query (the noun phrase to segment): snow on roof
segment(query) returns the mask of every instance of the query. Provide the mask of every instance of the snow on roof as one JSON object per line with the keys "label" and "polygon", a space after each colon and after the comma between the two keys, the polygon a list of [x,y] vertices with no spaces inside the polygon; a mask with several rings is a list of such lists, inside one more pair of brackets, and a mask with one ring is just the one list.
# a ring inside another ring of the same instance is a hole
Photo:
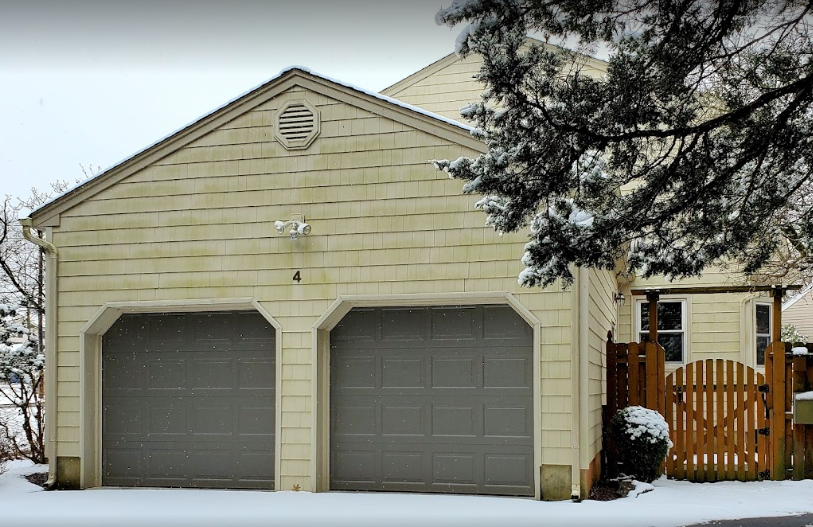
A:
{"label": "snow on roof", "polygon": [[274,79],[282,76],[290,71],[299,70],[328,81],[365,94],[386,102],[446,123],[470,132],[474,129],[473,127],[452,119],[437,114],[426,110],[422,108],[405,103],[397,99],[347,83],[337,79],[322,75],[311,70],[306,67],[295,65],[282,70]]}
{"label": "snow on roof", "polygon": [[89,183],[103,176],[113,169],[122,165],[179,133],[212,114],[225,108],[255,91],[279,79],[289,72],[299,71],[375,98],[385,102],[425,116],[469,132],[474,131],[473,127],[398,100],[315,72],[306,67],[294,65],[282,70],[275,76],[229,100],[225,103],[204,114],[130,155],[99,172],[94,176],[68,189],[30,212],[30,216]]}
{"label": "snow on roof", "polygon": [[782,311],[784,311],[793,305],[812,291],[813,291],[813,283],[804,288],[796,295],[783,303],[782,307]]}

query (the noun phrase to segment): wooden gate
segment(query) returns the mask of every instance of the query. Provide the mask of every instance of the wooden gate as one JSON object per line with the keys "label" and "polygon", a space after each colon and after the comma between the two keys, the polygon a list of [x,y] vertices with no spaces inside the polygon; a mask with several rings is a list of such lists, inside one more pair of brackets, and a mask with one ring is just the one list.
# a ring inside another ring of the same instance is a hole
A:
{"label": "wooden gate", "polygon": [[666,394],[665,417],[670,427],[673,446],[667,457],[666,472],[668,476],[691,481],[705,482],[729,480],[751,481],[768,477],[768,450],[765,393],[767,389],[764,375],[745,365],[731,360],[709,359],[692,363],[680,368],[666,376]]}

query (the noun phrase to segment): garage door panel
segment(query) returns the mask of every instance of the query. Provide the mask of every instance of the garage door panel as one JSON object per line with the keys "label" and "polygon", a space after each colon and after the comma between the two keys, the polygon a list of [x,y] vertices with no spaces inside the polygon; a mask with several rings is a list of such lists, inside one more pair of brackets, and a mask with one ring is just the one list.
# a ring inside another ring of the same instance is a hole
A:
{"label": "garage door panel", "polygon": [[473,357],[469,358],[448,358],[432,357],[431,362],[432,368],[431,372],[432,388],[477,388],[478,365]]}
{"label": "garage door panel", "polygon": [[[103,485],[238,488],[273,488],[274,470],[275,376],[275,350],[273,328],[257,313],[209,313],[177,315],[127,315],[116,322],[103,340]],[[141,351],[128,345],[117,346],[136,331],[143,345]],[[252,333],[254,342],[235,349],[243,333]],[[142,378],[142,384],[126,383],[127,374]],[[139,465],[134,462],[137,455],[142,459]]]}
{"label": "garage door panel", "polygon": [[475,407],[471,405],[448,406],[444,405],[431,405],[432,423],[432,436],[437,437],[450,438],[477,437],[478,424],[476,421],[476,414]]}
{"label": "garage door panel", "polygon": [[531,408],[527,406],[509,407],[511,406],[491,406],[487,405],[483,407],[484,421],[484,437],[495,438],[508,438],[531,439],[532,435],[532,419]]}
{"label": "garage door panel", "polygon": [[211,390],[228,391],[232,390],[234,383],[232,377],[233,367],[233,363],[232,359],[200,358],[191,357],[187,359],[188,369],[188,387],[193,390]]}
{"label": "garage door panel", "polygon": [[484,359],[483,366],[484,388],[514,389],[519,388],[532,389],[532,366],[529,358],[488,357]]}
{"label": "garage door panel", "polygon": [[186,372],[187,361],[183,359],[173,359],[159,356],[151,360],[147,361],[147,389],[152,391],[157,390],[171,390],[175,391],[187,389]]}
{"label": "garage door panel", "polygon": [[356,308],[348,313],[344,317],[331,332],[331,341],[352,341],[358,344],[365,342],[374,343],[377,339],[378,328],[377,319],[377,310],[366,308]]}
{"label": "garage door panel", "polygon": [[240,407],[238,411],[238,425],[239,437],[244,438],[263,438],[270,441],[273,437],[274,433],[275,418],[268,418],[274,415],[274,406],[266,406]]}
{"label": "garage door panel", "polygon": [[508,306],[485,306],[483,320],[483,337],[487,340],[492,340],[499,339],[517,342],[529,341],[533,339],[533,328],[512,309]]}
{"label": "garage door panel", "polygon": [[[273,474],[273,469],[275,461],[273,452],[261,445],[260,447],[254,445],[254,451],[246,448],[240,450],[237,455],[238,465],[238,475],[240,481],[249,482],[253,481],[260,482],[267,488],[267,484],[273,485],[273,477],[268,476]],[[268,443],[269,446],[274,443]]]}
{"label": "garage door panel", "polygon": [[364,389],[371,389],[375,388],[375,382],[376,360],[372,357],[351,357],[343,357],[334,361],[331,370],[331,375],[332,383],[344,390],[357,388]]}
{"label": "garage door panel", "polygon": [[236,404],[228,404],[232,401],[225,401],[215,398],[208,398],[203,401],[194,401],[189,411],[190,419],[190,434],[196,438],[203,436],[208,437],[217,437],[221,440],[231,437],[235,434],[234,417],[237,410]]}
{"label": "garage door panel", "polygon": [[354,437],[363,436],[363,441],[367,441],[369,437],[376,435],[377,422],[376,415],[377,405],[366,400],[363,400],[358,403],[354,404],[353,399],[341,404],[336,410],[343,417],[332,421],[332,435],[335,439],[342,438],[345,440],[350,440]]}
{"label": "garage door panel", "polygon": [[430,312],[431,318],[432,339],[437,340],[457,340],[466,339],[473,340],[477,338],[477,331],[478,325],[476,322],[477,308],[472,307],[468,308],[431,308]]}
{"label": "garage door panel", "polygon": [[142,451],[140,448],[111,446],[106,449],[106,454],[107,458],[110,462],[105,468],[105,478],[113,485],[128,485],[135,484],[143,472],[142,463]]}
{"label": "garage door panel", "polygon": [[143,436],[155,441],[164,438],[169,440],[174,439],[170,436],[188,436],[187,414],[188,416],[187,400],[180,398],[152,398],[148,401],[140,401],[142,414],[148,417],[144,422],[145,427],[141,431]]}
{"label": "garage door panel", "polygon": [[381,365],[381,387],[385,389],[390,388],[425,388],[427,384],[425,376],[425,362],[422,357],[412,358],[390,357],[382,356],[379,361]]}
{"label": "garage door panel", "polygon": [[495,486],[530,487],[533,482],[533,478],[530,468],[532,465],[532,460],[530,456],[526,454],[508,454],[504,453],[496,454],[486,453],[484,456],[484,477],[486,485]]}
{"label": "garage door panel", "polygon": [[338,449],[333,452],[331,463],[335,476],[333,481],[337,483],[355,483],[376,484],[375,478],[372,475],[377,471],[371,471],[370,467],[376,467],[376,451],[370,451],[355,450],[351,451],[343,451]]}
{"label": "garage door panel", "polygon": [[143,424],[143,415],[141,403],[124,400],[122,402],[113,404],[108,400],[109,404],[105,404],[102,409],[102,426],[104,436],[113,439],[124,440],[128,437],[135,439],[141,437]]}
{"label": "garage door panel", "polygon": [[237,361],[238,377],[237,388],[242,391],[274,391],[276,383],[274,361],[269,359],[264,360],[256,359],[241,359]]}
{"label": "garage door panel", "polygon": [[[340,323],[342,335],[376,335],[376,340],[331,337],[331,484],[334,489],[424,491],[525,495],[533,495],[532,472],[533,445],[532,428],[532,337],[519,324],[528,325],[511,310],[495,309],[490,315],[496,320],[510,320],[523,338],[484,338],[484,320],[489,306],[396,309],[365,309],[363,317],[354,317],[354,310]],[[400,320],[420,321],[423,330],[401,328],[395,339],[393,330],[384,331],[383,324]],[[379,330],[357,329],[353,324],[378,324]],[[431,338],[407,340],[402,335],[425,335]],[[497,467],[501,455],[507,461],[504,468]],[[442,327],[445,319],[451,327]]]}
{"label": "garage door panel", "polygon": [[424,407],[420,405],[399,405],[382,403],[380,406],[382,419],[381,432],[382,436],[421,436],[425,435],[423,424],[425,423],[424,412]]}
{"label": "garage door panel", "polygon": [[400,452],[389,452],[385,451],[381,453],[382,463],[382,482],[403,483],[409,483],[423,485],[424,481],[425,465],[427,455],[423,452],[410,451]]}
{"label": "garage door panel", "polygon": [[117,393],[143,389],[142,363],[134,353],[125,352],[114,355],[107,355],[103,356],[103,369],[106,375],[105,390],[109,393]]}
{"label": "garage door panel", "polygon": [[426,336],[424,319],[425,309],[393,309],[383,308],[381,311],[381,342],[398,342],[420,340],[425,340]]}
{"label": "garage door panel", "polygon": [[150,479],[161,479],[183,481],[187,479],[187,474],[189,471],[187,465],[187,452],[182,449],[151,449],[146,459],[148,468],[146,476]]}
{"label": "garage door panel", "polygon": [[432,455],[433,477],[432,484],[476,485],[475,453],[461,452],[437,452]]}

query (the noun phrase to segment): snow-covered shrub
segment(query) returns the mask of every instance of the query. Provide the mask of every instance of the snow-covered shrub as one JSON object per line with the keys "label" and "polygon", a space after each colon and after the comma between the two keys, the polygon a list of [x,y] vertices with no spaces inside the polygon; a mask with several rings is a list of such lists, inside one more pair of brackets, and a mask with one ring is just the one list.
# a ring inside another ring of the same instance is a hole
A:
{"label": "snow-covered shrub", "polygon": [[781,333],[781,340],[784,342],[788,342],[793,344],[798,343],[804,343],[808,342],[808,337],[800,332],[795,325],[791,324],[786,324],[782,326]]}
{"label": "snow-covered shrub", "polygon": [[656,411],[637,406],[631,406],[619,410],[612,419],[610,425],[610,434],[615,442],[626,474],[644,482],[652,482],[660,476],[663,461],[672,443],[669,437],[669,428],[662,415]]}

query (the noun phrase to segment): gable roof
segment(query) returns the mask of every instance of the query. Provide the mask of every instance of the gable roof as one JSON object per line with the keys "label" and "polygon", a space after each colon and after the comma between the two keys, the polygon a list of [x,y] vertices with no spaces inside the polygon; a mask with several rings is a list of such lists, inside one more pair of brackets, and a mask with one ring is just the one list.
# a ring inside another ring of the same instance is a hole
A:
{"label": "gable roof", "polygon": [[454,53],[451,53],[403,79],[384,89],[380,92],[385,95],[392,96],[421,81],[456,62],[464,59]]}
{"label": "gable roof", "polygon": [[187,145],[251,109],[296,86],[312,91],[450,141],[480,152],[487,150],[483,143],[471,136],[472,127],[383,95],[326,77],[299,66],[294,66],[281,71],[278,75],[182,128],[161,139],[38,208],[30,214],[34,227],[58,226],[60,214],[86,199],[108,188],[138,171]]}
{"label": "gable roof", "polygon": [[[406,89],[416,84],[460,60],[465,60],[466,57],[459,56],[455,53],[451,53],[444,57],[386,88],[381,91],[383,95],[394,96]],[[601,71],[606,71],[607,62],[587,55],[583,55],[587,64],[591,67]],[[538,44],[543,44],[549,48],[572,51],[566,48],[546,43],[531,37],[527,37],[527,41]]]}

